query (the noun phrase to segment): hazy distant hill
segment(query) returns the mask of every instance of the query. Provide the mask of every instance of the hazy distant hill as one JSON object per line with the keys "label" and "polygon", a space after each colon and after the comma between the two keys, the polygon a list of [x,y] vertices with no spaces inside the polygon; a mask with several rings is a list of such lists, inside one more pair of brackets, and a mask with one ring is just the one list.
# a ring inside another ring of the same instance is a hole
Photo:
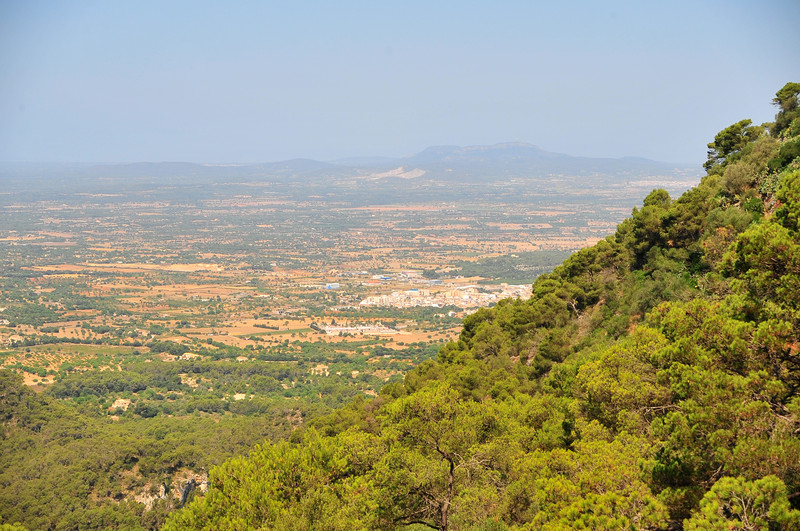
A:
{"label": "hazy distant hill", "polygon": [[620,175],[661,175],[693,170],[688,165],[659,162],[640,158],[623,158],[619,159],[578,157],[545,151],[533,145],[521,143],[505,143],[491,146],[471,146],[467,147],[447,146],[431,147],[416,155],[400,161],[404,165],[419,167],[430,173],[454,176],[477,178],[487,177],[496,180],[506,177],[539,177],[562,174],[581,175],[595,174]]}
{"label": "hazy distant hill", "polygon": [[399,166],[410,168],[414,167],[430,172],[467,173],[471,175],[487,172],[487,177],[499,178],[504,174],[518,174],[539,175],[574,173],[582,174],[589,173],[659,173],[681,171],[696,171],[694,165],[659,162],[641,158],[598,158],[580,157],[545,151],[531,144],[519,143],[503,143],[490,146],[432,146],[414,155],[399,158],[377,157],[355,157],[328,162],[300,158],[283,161],[252,164],[205,164],[181,162],[143,162],[127,164],[93,164],[0,163],[0,178],[64,175],[99,177],[211,177],[218,178],[266,175],[289,177],[323,177],[329,173],[357,175]]}
{"label": "hazy distant hill", "polygon": [[565,186],[582,187],[617,186],[640,180],[661,182],[680,181],[689,183],[677,188],[684,189],[699,180],[700,168],[683,164],[673,164],[638,158],[589,158],[549,152],[525,143],[505,143],[491,146],[434,146],[412,156],[397,158],[352,158],[329,162],[301,159],[254,164],[204,164],[180,162],[143,162],[128,164],[44,164],[0,163],[0,177],[8,200],[29,200],[48,196],[66,196],[78,193],[107,194],[138,193],[153,197],[198,199],[251,191],[253,186],[268,187],[272,193],[288,194],[296,198],[304,194],[335,198],[338,193],[380,194],[384,201],[393,195],[411,200],[414,194],[427,199],[431,190],[439,197],[452,192],[454,183],[476,185],[511,181],[535,187],[542,183],[566,179]]}

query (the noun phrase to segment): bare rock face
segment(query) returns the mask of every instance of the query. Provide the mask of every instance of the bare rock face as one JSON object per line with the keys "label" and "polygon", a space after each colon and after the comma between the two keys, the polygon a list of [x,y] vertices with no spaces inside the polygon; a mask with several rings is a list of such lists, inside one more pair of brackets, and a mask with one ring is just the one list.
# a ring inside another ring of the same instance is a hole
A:
{"label": "bare rock face", "polygon": [[196,488],[197,484],[194,477],[187,482],[181,490],[180,495],[180,501],[177,508],[183,507],[187,502],[191,500],[193,494]]}
{"label": "bare rock face", "polygon": [[153,488],[146,485],[144,491],[137,493],[135,493],[130,497],[135,501],[143,504],[148,511],[152,509],[155,503],[160,500],[168,500],[168,489],[165,483],[162,482],[159,486],[157,493],[153,493]]}
{"label": "bare rock face", "polygon": [[208,478],[206,473],[198,474],[192,471],[184,469],[179,471],[172,476],[170,481],[174,486],[171,490],[165,482],[159,483],[157,490],[153,484],[145,485],[141,491],[134,492],[128,496],[128,498],[144,505],[146,510],[151,510],[157,502],[161,500],[172,501],[172,505],[176,508],[179,508],[192,500],[196,491],[204,493],[208,490]]}

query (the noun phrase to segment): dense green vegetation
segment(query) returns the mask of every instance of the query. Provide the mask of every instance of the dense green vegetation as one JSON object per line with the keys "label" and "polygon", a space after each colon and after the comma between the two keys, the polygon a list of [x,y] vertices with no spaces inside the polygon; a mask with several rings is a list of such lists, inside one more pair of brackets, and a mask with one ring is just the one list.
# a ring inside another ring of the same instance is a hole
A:
{"label": "dense green vegetation", "polygon": [[389,383],[373,401],[361,399],[297,432],[287,442],[265,443],[248,456],[234,458],[211,470],[209,493],[171,515],[163,529],[389,529],[406,526],[451,529],[800,529],[800,159],[799,84],[789,83],[776,96],[776,123],[755,128],[747,119],[722,131],[709,146],[708,174],[699,185],[674,201],[664,190],[654,190],[610,238],[577,253],[535,283],[530,301],[507,301],[466,318],[460,339],[441,348],[436,360],[424,361],[401,382]]}
{"label": "dense green vegetation", "polygon": [[460,275],[467,277],[477,276],[493,278],[495,282],[505,282],[513,284],[528,283],[531,278],[550,271],[568,257],[571,253],[564,251],[537,251],[535,252],[526,252],[483,259],[475,262],[460,262],[456,264]]}

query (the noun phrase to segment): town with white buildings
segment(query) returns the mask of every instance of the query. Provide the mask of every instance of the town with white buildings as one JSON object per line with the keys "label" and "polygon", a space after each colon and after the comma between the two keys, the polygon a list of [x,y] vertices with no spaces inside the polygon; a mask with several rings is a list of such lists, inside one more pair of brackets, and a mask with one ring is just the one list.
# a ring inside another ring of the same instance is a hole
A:
{"label": "town with white buildings", "polygon": [[531,285],[517,285],[502,284],[498,285],[481,285],[441,286],[445,289],[426,289],[414,288],[402,291],[395,291],[388,294],[369,296],[360,301],[360,306],[381,306],[403,308],[424,306],[433,307],[453,306],[464,309],[490,306],[505,298],[515,298],[526,299],[531,296]]}

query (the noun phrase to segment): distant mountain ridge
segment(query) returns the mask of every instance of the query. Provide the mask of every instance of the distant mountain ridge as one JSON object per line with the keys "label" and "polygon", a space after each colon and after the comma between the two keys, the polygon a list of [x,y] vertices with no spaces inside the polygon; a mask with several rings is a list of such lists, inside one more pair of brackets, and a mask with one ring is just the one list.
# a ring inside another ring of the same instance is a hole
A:
{"label": "distant mountain ridge", "polygon": [[637,185],[666,187],[672,193],[684,190],[700,179],[701,167],[667,163],[632,157],[619,159],[579,157],[545,151],[531,144],[504,143],[490,146],[433,146],[411,156],[396,158],[371,157],[342,159],[328,162],[302,158],[253,164],[227,164],[176,162],[142,162],[123,164],[82,164],[0,163],[0,179],[4,192],[0,203],[62,198],[78,194],[107,194],[122,198],[134,194],[141,200],[162,199],[179,201],[226,197],[232,194],[251,195],[255,187],[266,193],[302,200],[311,196],[335,201],[378,202],[454,200],[468,192],[475,199],[487,193],[486,185],[503,188],[507,198],[522,198],[524,189],[531,193],[557,194],[626,188]]}
{"label": "distant mountain ridge", "polygon": [[661,162],[636,157],[612,158],[581,157],[546,151],[531,144],[521,143],[503,143],[490,146],[434,146],[399,162],[411,166],[417,166],[429,172],[437,174],[444,172],[451,174],[456,172],[463,177],[479,178],[490,173],[495,178],[524,176],[535,177],[558,174],[584,175],[593,173],[629,175],[660,174],[695,170],[690,165]]}
{"label": "distant mountain ridge", "polygon": [[402,167],[409,171],[415,167],[429,174],[451,174],[455,172],[475,177],[488,173],[491,178],[507,175],[539,175],[565,173],[607,173],[612,172],[635,173],[685,171],[699,171],[694,165],[655,161],[637,157],[610,158],[582,157],[546,151],[534,145],[520,142],[508,142],[492,145],[456,146],[445,145],[429,147],[418,153],[404,157],[353,157],[329,161],[321,161],[305,158],[298,158],[274,162],[231,164],[197,163],[174,161],[115,164],[0,163],[0,178],[34,174],[46,175],[53,172],[93,176],[184,177],[188,176],[207,177],[216,175],[237,176],[255,176],[264,175],[310,177],[320,174],[353,175],[376,173]]}

